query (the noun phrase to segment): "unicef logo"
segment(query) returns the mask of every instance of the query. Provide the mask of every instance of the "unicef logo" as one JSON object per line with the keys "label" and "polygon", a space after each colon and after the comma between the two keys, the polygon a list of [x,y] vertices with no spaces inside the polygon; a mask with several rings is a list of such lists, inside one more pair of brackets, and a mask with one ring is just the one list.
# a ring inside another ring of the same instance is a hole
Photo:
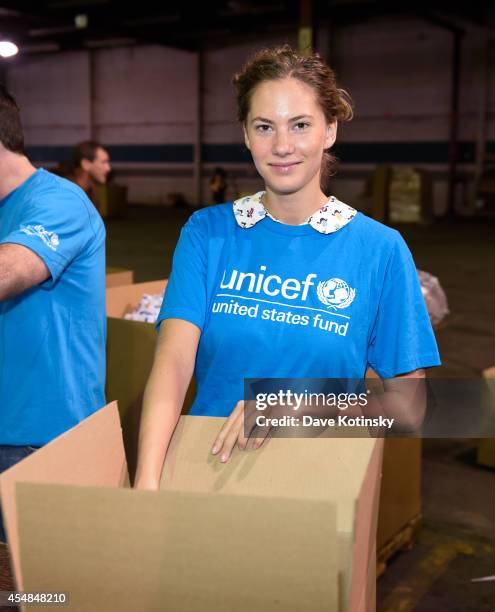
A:
{"label": "unicef logo", "polygon": [[319,283],[317,287],[317,293],[319,300],[329,308],[337,309],[343,309],[348,307],[354,300],[356,293],[355,289],[349,287],[349,285],[343,280],[336,278],[332,278],[327,281]]}

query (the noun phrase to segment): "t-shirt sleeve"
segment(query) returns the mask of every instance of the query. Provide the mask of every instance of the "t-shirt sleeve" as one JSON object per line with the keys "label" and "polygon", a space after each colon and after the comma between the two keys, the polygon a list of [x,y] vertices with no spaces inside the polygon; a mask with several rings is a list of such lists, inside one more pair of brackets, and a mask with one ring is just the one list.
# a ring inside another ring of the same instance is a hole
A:
{"label": "t-shirt sleeve", "polygon": [[16,228],[1,240],[1,243],[10,243],[22,245],[30,249],[41,258],[49,270],[51,277],[45,282],[49,285],[55,283],[69,264],[88,246],[92,238],[96,239],[94,228],[94,222],[90,217],[88,206],[79,195],[69,191],[65,193],[54,190],[38,197],[35,201],[26,203],[22,220]]}
{"label": "t-shirt sleeve", "polygon": [[174,254],[171,274],[167,285],[163,302],[156,324],[157,329],[163,320],[171,318],[183,319],[192,323],[202,330],[205,321],[206,303],[206,232],[194,213],[182,229]]}
{"label": "t-shirt sleeve", "polygon": [[371,332],[368,348],[368,363],[381,378],[389,378],[421,368],[436,366],[441,364],[436,342],[420,286],[416,269],[411,253],[401,236],[397,232],[397,237],[386,268],[376,316]]}

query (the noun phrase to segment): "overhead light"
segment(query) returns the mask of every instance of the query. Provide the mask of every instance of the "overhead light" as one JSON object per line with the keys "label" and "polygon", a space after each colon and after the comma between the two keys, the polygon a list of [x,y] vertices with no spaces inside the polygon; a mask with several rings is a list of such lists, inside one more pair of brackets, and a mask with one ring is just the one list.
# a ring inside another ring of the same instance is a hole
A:
{"label": "overhead light", "polygon": [[75,16],[75,24],[76,28],[80,29],[84,29],[88,27],[88,16],[85,14],[79,14]]}
{"label": "overhead light", "polygon": [[19,50],[17,46],[13,43],[9,41],[2,40],[0,43],[0,57],[6,58],[11,57],[17,54]]}

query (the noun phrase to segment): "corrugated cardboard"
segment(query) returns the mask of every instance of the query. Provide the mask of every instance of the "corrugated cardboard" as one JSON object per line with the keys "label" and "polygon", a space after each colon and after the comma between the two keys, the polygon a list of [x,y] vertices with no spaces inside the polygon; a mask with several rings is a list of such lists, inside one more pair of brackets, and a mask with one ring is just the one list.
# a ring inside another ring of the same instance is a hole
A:
{"label": "corrugated cardboard", "polygon": [[[110,288],[106,291],[108,335],[107,340],[107,367],[106,396],[108,401],[118,400],[129,472],[132,482],[136,467],[137,445],[143,393],[152,367],[157,339],[157,333],[154,324],[123,319],[125,314],[132,311],[138,306],[143,294],[159,294],[165,291],[167,279]],[[195,384],[193,380],[185,397],[183,414],[187,412],[192,404],[195,394]]]}
{"label": "corrugated cardboard", "polygon": [[121,216],[125,211],[127,204],[127,186],[110,183],[112,184],[99,185],[97,186],[98,198],[98,204],[100,215],[105,219]]}
{"label": "corrugated cardboard", "polygon": [[384,444],[382,478],[380,496],[380,508],[378,519],[377,548],[379,550],[421,514],[421,472],[422,440],[418,438],[398,438],[396,439],[386,439]]}
{"label": "corrugated cardboard", "polygon": [[[237,453],[225,467],[209,454],[211,445],[223,419],[214,418],[182,417],[170,445],[161,483],[162,489],[179,491],[200,492],[214,491],[222,494],[291,497],[296,494],[305,499],[332,499],[337,505],[337,523],[339,554],[339,577],[341,589],[341,609],[345,609],[344,602],[353,602],[353,610],[368,610],[368,607],[356,607],[369,569],[375,580],[375,554],[366,538],[355,540],[353,535],[358,525],[370,525],[367,534],[372,533],[375,541],[381,462],[383,440],[333,438],[293,439],[279,438],[272,440],[255,453]],[[355,581],[351,584],[350,577],[353,564]],[[356,519],[356,505],[359,499],[359,513]]]}
{"label": "corrugated cardboard", "polygon": [[491,438],[487,438],[479,441],[478,445],[477,456],[477,462],[482,465],[489,467],[495,468],[495,439]]}
{"label": "corrugated cardboard", "polygon": [[137,452],[137,444],[143,392],[153,363],[157,334],[153,324],[123,319],[124,315],[134,310],[145,293],[152,294],[164,293],[167,280],[159,280],[151,282],[134,284],[108,288],[106,292],[107,324],[107,363],[106,396],[108,401],[118,400],[124,435],[124,441],[130,473],[133,475],[135,471]]}
{"label": "corrugated cardboard", "polygon": [[[384,440],[382,474],[379,505],[377,535],[377,550],[379,551],[408,525],[421,514],[421,474],[422,442],[421,438],[389,438]],[[365,375],[367,379],[379,379],[378,375],[370,368]]]}
{"label": "corrugated cardboard", "polygon": [[134,272],[128,269],[115,267],[106,267],[106,288],[112,287],[132,284],[134,281]]}
{"label": "corrugated cardboard", "polygon": [[[142,283],[138,283],[108,288],[106,294],[106,299],[107,317],[122,319],[125,314],[134,310],[138,305],[142,297],[145,293],[152,294],[161,294],[165,291],[167,280],[159,280]],[[135,320],[134,323],[140,323]]]}
{"label": "corrugated cardboard", "polygon": [[[295,612],[336,610],[337,604],[335,508],[327,503],[301,500],[229,496],[218,497],[207,494],[192,494],[165,492],[140,492],[127,490],[24,484],[18,490],[20,514],[21,554],[26,584],[30,590],[45,592],[63,588],[71,595],[71,609],[82,611],[150,612],[181,611],[214,612],[290,611]],[[270,515],[280,517],[277,521],[269,520]]]}
{"label": "corrugated cardboard", "polygon": [[[160,610],[204,612],[230,610],[346,610],[361,612],[374,610],[375,553],[374,540],[382,441],[367,439],[273,439],[256,452],[235,451],[231,462],[222,465],[210,453],[211,444],[224,419],[182,416],[172,440],[159,492],[124,490],[120,473],[115,470],[109,488],[80,487],[75,481],[87,486],[89,475],[66,476],[62,487],[56,471],[51,484],[18,486],[17,501],[23,587],[27,590],[60,590],[70,592],[75,610]],[[10,481],[10,497],[14,481],[40,481],[35,475],[47,452],[56,454],[67,473],[73,469],[65,448],[72,446],[72,456],[85,463],[94,446],[87,425],[81,424],[52,443],[5,473]],[[101,418],[101,435],[112,439],[119,428],[117,408],[113,404],[91,417],[93,426]],[[112,465],[121,466],[124,460],[122,444],[118,449],[113,442]],[[14,527],[14,502],[5,508],[9,537]],[[97,471],[93,467],[94,484],[101,484]],[[340,574],[337,605],[337,568]],[[14,565],[19,581],[19,564]]]}
{"label": "corrugated cardboard", "polygon": [[16,483],[26,481],[40,483],[52,483],[122,487],[127,479],[127,473],[117,403],[114,402],[81,422],[78,426],[63,434],[10,469],[0,474],[0,495],[6,530],[18,590],[22,590],[23,584],[19,561],[16,501],[14,493]]}
{"label": "corrugated cardboard", "polygon": [[[482,465],[489,467],[495,468],[495,439],[491,438],[480,439],[478,444],[477,455],[477,462]],[[495,366],[483,371],[483,376],[486,380],[489,386],[492,397],[495,398]]]}

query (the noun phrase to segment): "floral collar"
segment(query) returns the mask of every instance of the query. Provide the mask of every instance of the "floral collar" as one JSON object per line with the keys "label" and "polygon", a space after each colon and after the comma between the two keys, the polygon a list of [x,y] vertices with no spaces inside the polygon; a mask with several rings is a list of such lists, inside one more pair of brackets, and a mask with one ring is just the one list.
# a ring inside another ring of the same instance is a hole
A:
{"label": "floral collar", "polygon": [[[307,219],[302,225],[308,224],[320,233],[325,234],[334,233],[346,225],[354,218],[357,213],[355,209],[341,202],[332,196],[321,208]],[[268,217],[277,222],[281,223],[278,219],[274,218],[265,207],[262,202],[262,198],[266,191],[260,191],[255,194],[241,198],[233,202],[233,209],[236,221],[241,228],[250,228],[266,217]]]}

